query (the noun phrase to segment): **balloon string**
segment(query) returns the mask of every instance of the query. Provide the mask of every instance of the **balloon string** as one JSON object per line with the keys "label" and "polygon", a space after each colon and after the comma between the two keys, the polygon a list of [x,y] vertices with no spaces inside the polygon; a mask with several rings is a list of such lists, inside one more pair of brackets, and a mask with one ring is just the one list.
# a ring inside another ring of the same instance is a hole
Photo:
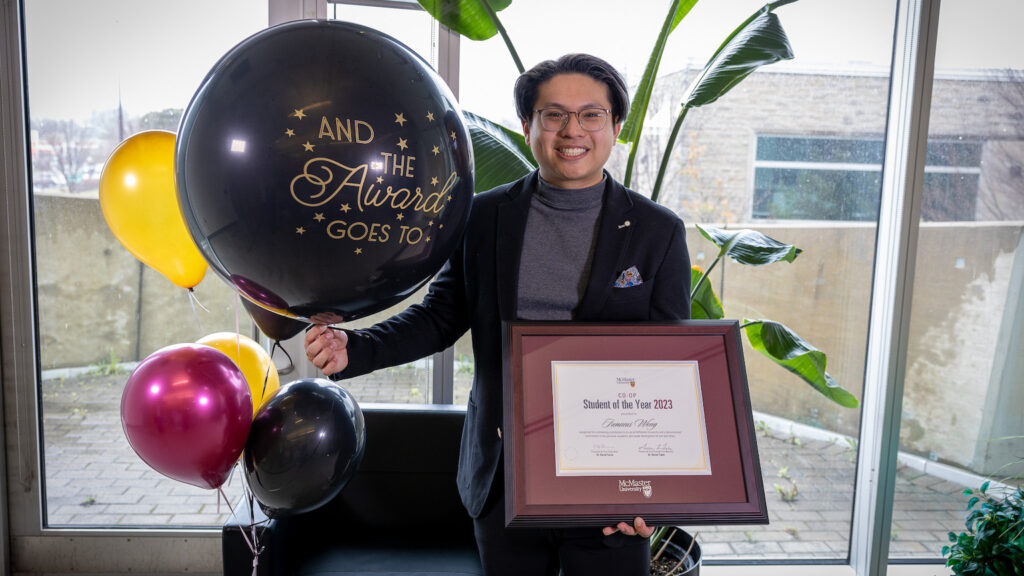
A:
{"label": "balloon string", "polygon": [[[243,476],[241,483],[244,495],[248,502],[250,521],[250,525],[252,532],[252,539],[255,547],[262,551],[259,547],[258,535],[256,531],[256,524],[254,514],[255,500],[254,495],[245,478]],[[253,565],[253,576],[256,576],[257,564],[259,552],[254,554]]]}
{"label": "balloon string", "polygon": [[192,299],[196,305],[197,305],[205,312],[209,313],[209,311],[201,302],[195,294],[191,288],[188,292],[190,299]]}
{"label": "balloon string", "polygon": [[[249,511],[249,521],[248,526],[242,525],[242,521],[238,517],[228,498],[223,492],[222,486],[217,488],[219,493],[224,499],[228,506],[232,516],[239,525],[239,530],[243,537],[253,556],[253,576],[257,575],[259,553],[263,551],[259,543],[259,534],[256,529],[256,524],[254,514],[254,498],[252,493],[244,479],[241,483],[243,491],[243,496],[248,503]],[[247,526],[251,532],[251,539],[246,533]]]}
{"label": "balloon string", "polygon": [[[218,492],[226,501],[232,516],[239,525],[240,531],[247,546],[254,555],[254,561],[257,554],[257,550],[247,534],[246,531],[247,526],[242,525],[241,521],[236,514],[234,508],[223,492],[222,487],[218,486],[217,488]],[[252,514],[250,510],[250,515]]]}
{"label": "balloon string", "polygon": [[236,291],[234,302],[235,323],[236,331],[235,329],[236,339],[236,356],[241,364],[240,337],[239,306],[239,299],[240,297]]}
{"label": "balloon string", "polygon": [[197,323],[197,326],[201,335],[202,333],[201,321],[198,313],[196,309],[197,303],[204,311],[209,312],[209,310],[204,307],[195,295],[193,290],[189,289],[187,293],[194,317]]}
{"label": "balloon string", "polygon": [[279,349],[285,354],[288,360],[288,366],[282,369],[279,369],[279,374],[284,375],[288,374],[293,371],[294,367],[294,363],[291,356],[285,348],[281,345],[279,340],[275,340],[273,346],[271,350],[271,356],[273,356],[274,350]]}
{"label": "balloon string", "polygon": [[262,390],[260,400],[261,404],[266,398],[266,389],[269,378],[270,373],[273,366],[272,359],[270,363],[269,363],[264,377]]}

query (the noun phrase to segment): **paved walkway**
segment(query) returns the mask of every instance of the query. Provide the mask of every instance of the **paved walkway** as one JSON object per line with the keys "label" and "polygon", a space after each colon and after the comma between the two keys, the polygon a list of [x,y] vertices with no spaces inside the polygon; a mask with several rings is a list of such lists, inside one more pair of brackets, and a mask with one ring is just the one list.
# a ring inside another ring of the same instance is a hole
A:
{"label": "paved walkway", "polygon": [[[140,460],[129,447],[121,427],[119,413],[121,392],[127,373],[108,375],[83,375],[43,381],[43,430],[45,446],[45,492],[48,526],[163,526],[216,527],[228,520],[230,510],[215,491],[199,489],[161,476]],[[764,526],[690,527],[691,532],[698,530],[706,559],[846,559],[850,527],[855,467],[855,447],[844,441],[803,437],[762,422],[757,427],[760,456],[771,524]],[[897,477],[891,556],[909,558],[938,557],[948,531],[962,530],[966,498],[960,494],[964,487],[903,466]],[[347,386],[360,403],[391,401],[424,402],[425,385],[412,377],[408,386],[396,386],[391,372],[388,386],[372,381]],[[240,474],[236,471],[223,489],[233,503],[241,493]],[[465,403],[466,383],[459,383],[456,397]]]}

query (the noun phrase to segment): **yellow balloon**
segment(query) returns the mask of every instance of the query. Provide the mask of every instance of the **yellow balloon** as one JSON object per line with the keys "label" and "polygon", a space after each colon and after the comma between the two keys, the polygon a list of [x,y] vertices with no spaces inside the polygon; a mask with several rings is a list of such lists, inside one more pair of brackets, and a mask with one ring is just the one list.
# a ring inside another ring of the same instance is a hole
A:
{"label": "yellow balloon", "polygon": [[106,161],[100,178],[99,197],[102,213],[112,233],[125,248],[140,260],[156,270],[180,287],[191,289],[202,280],[207,269],[207,264],[188,231],[179,206],[175,184],[175,134],[167,131],[147,131],[133,135],[121,143]]}
{"label": "yellow balloon", "polygon": [[228,355],[242,371],[251,392],[254,416],[265,401],[269,400],[279,388],[279,374],[270,356],[265,349],[249,337],[231,332],[219,332],[201,338],[197,343],[212,347]]}

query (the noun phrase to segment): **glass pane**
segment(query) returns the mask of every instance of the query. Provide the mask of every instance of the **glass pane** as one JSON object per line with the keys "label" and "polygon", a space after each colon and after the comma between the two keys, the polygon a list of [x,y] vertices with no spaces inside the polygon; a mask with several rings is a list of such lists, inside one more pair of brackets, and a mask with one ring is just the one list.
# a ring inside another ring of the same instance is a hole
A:
{"label": "glass pane", "polygon": [[[637,3],[625,11],[621,4],[605,0],[564,0],[557,2],[527,0],[514,2],[498,14],[525,67],[572,52],[585,52],[601,57],[614,64],[632,87],[641,79],[651,47],[663,22],[665,9],[662,3]],[[518,71],[500,34],[484,41],[461,40],[460,55],[460,99],[463,109],[483,116],[516,131],[522,130],[514,108],[513,87]],[[665,50],[665,60],[676,63],[687,58],[676,51]],[[630,37],[644,40],[633,42],[621,42],[624,30]],[[680,37],[691,34],[693,30],[681,30],[675,36]],[[672,70],[672,65],[666,63],[661,70]]]}
{"label": "glass pane", "polygon": [[772,136],[762,136],[758,138],[757,153],[757,161],[774,161],[863,164],[880,166],[884,150],[882,139],[851,139],[816,137]]}
{"label": "glass pane", "polygon": [[[354,396],[359,403],[433,403],[433,357],[426,357],[411,363],[378,370],[369,374],[338,382]],[[423,287],[403,301],[381,312],[344,324],[345,327],[355,329],[368,327],[399,313],[409,306],[421,302],[428,289]]]}
{"label": "glass pane", "polygon": [[877,221],[881,176],[880,171],[764,168],[756,168],[752,214],[754,218],[789,220],[848,220]]}
{"label": "glass pane", "polygon": [[[795,262],[754,268],[726,261],[717,264],[711,278],[729,318],[767,318],[783,322],[828,355],[829,374],[859,398],[863,372],[883,136],[885,127],[895,2],[876,0],[866,3],[794,3],[777,10],[797,57],[755,72],[718,101],[688,113],[672,153],[658,202],[679,213],[689,227],[687,238],[693,263],[708,268],[717,250],[692,226],[698,223],[753,228],[805,250]],[[771,525],[695,527],[708,560],[786,559],[845,560],[848,552],[860,410],[839,407],[747,346],[745,351],[763,474],[768,493]],[[526,67],[571,52],[589,52],[604,58],[623,72],[630,87],[638,84],[664,17],[664,4],[635,2],[625,11],[618,2],[581,0],[570,2],[517,1],[499,14]],[[725,36],[765,3],[753,0],[740,2],[701,2],[679,25],[666,48],[637,156],[632,188],[649,196],[684,92]],[[517,72],[501,38],[480,42],[460,41],[462,106],[519,131],[512,93]],[[767,224],[758,189],[777,182],[796,195],[783,200],[794,213]],[[628,147],[619,145],[607,169],[619,179],[624,173]],[[786,223],[783,218],[812,219],[816,222]],[[817,201],[820,196],[830,196],[832,204]],[[811,198],[820,206],[803,206]]]}
{"label": "glass pane", "polygon": [[900,437],[900,464],[890,547],[891,558],[940,558],[949,532],[963,532],[968,498],[961,491],[978,488],[987,478],[996,481],[990,491],[999,496],[1004,486],[1017,487],[1024,472],[1024,420],[1024,371],[1022,279],[1024,275],[1022,176],[1024,145],[1021,110],[1024,105],[1024,43],[1011,24],[1024,16],[1024,5],[1012,2],[977,3],[954,0],[942,2],[929,126],[928,153],[914,283]]}
{"label": "glass pane", "polygon": [[[210,271],[195,289],[195,298],[206,310],[190,302],[187,292],[135,259],[111,234],[100,211],[97,188],[102,164],[120,140],[145,129],[176,130],[178,120],[200,82],[218,58],[240,40],[266,26],[267,0],[209,2],[190,0],[173,5],[150,0],[32,0],[25,3],[26,52],[35,245],[35,267],[40,350],[44,523],[50,526],[220,526],[227,517],[228,507],[219,503],[216,492],[192,487],[163,476],[146,465],[129,447],[120,422],[120,398],[130,370],[153,351],[171,344],[191,342],[220,330],[251,334],[251,322],[232,291]],[[237,478],[224,486],[233,501],[241,491]]]}
{"label": "glass pane", "polygon": [[328,18],[334,20],[342,20],[367,26],[394,37],[416,52],[436,69],[437,65],[437,35],[438,27],[434,24],[434,20],[414,2],[408,3],[396,2],[394,8],[390,8],[353,5],[338,2],[328,4]]}

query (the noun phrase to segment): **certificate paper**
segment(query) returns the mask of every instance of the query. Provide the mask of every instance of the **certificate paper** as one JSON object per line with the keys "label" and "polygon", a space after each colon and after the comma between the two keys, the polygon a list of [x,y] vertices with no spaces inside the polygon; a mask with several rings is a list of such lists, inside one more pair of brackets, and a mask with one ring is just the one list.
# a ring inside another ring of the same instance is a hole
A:
{"label": "certificate paper", "polygon": [[556,476],[659,475],[711,475],[711,467],[697,361],[552,361],[551,365],[553,402]]}

